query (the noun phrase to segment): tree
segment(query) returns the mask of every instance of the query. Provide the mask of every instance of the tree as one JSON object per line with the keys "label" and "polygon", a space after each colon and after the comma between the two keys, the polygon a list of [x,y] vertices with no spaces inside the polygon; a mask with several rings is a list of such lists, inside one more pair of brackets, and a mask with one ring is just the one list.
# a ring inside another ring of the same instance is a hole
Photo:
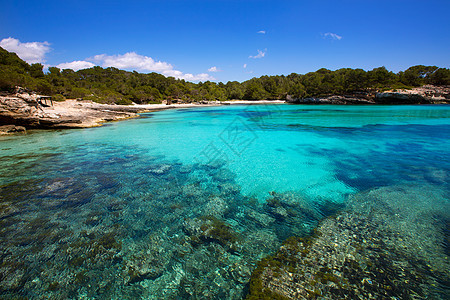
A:
{"label": "tree", "polygon": [[44,77],[43,69],[43,65],[39,63],[35,63],[30,66],[30,75],[35,78],[40,78]]}

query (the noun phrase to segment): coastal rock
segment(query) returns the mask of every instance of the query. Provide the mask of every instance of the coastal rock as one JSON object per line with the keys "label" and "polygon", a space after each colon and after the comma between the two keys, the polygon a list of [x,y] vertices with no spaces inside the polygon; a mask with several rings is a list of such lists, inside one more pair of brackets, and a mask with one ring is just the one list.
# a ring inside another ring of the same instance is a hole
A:
{"label": "coastal rock", "polygon": [[425,85],[425,86],[409,89],[396,90],[381,92],[377,92],[373,90],[358,92],[342,95],[334,95],[319,97],[312,97],[296,99],[290,96],[286,98],[286,103],[297,104],[330,104],[334,105],[361,104],[383,104],[387,105],[400,104],[441,104],[450,103],[450,87],[446,86],[439,86]]}
{"label": "coastal rock", "polygon": [[0,126],[0,135],[13,134],[18,133],[22,133],[26,132],[26,131],[25,127],[21,126],[11,125],[2,125],[4,126]]}
{"label": "coastal rock", "polygon": [[429,104],[433,103],[430,100],[419,94],[410,94],[395,92],[387,92],[385,93],[377,93],[375,98],[375,102],[378,104]]}
{"label": "coastal rock", "polygon": [[98,126],[103,122],[123,119],[133,117],[139,112],[146,111],[143,108],[131,106],[113,105],[107,105],[84,101],[69,100],[62,102],[53,102],[54,106],[46,106],[42,105],[37,101],[38,95],[25,93],[27,92],[23,92],[8,96],[0,96],[0,125],[5,124],[9,124],[22,126],[28,128],[48,129],[57,128],[80,128]]}
{"label": "coastal rock", "polygon": [[312,97],[300,99],[295,99],[287,102],[297,104],[331,104],[335,105],[350,104],[374,104],[374,102],[369,99],[363,98],[365,97],[358,98],[357,96],[353,95],[342,95],[344,96],[336,95],[331,95],[333,96],[314,98]]}

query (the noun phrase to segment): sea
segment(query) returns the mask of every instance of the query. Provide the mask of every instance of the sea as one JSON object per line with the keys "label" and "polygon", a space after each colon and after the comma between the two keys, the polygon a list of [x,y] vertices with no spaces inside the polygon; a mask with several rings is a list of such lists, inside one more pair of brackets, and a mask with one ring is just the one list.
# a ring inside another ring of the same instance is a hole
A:
{"label": "sea", "polygon": [[[427,272],[410,270],[422,279],[423,290],[409,293],[407,285],[402,286],[402,293],[414,299],[445,299],[449,292],[450,148],[450,105],[358,106],[262,104],[258,105],[233,105],[176,109],[141,114],[138,118],[108,123],[96,128],[56,130],[30,130],[26,135],[0,136],[0,299],[242,299],[247,297],[253,272],[261,260],[277,253],[285,241],[292,237],[310,238],[321,224],[343,213],[355,213],[355,202],[368,201],[376,207],[366,213],[378,214],[376,220],[386,228],[403,237],[402,249],[429,268]],[[406,253],[398,249],[395,255],[405,257]]]}

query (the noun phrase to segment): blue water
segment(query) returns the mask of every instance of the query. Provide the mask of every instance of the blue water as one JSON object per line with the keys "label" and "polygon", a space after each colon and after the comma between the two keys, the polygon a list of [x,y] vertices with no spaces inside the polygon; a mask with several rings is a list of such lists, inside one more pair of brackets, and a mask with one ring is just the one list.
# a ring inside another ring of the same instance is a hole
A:
{"label": "blue water", "polygon": [[[441,224],[448,224],[450,181],[450,106],[323,106],[255,105],[251,106],[228,106],[170,110],[144,114],[139,118],[90,129],[30,132],[25,136],[0,137],[0,247],[1,269],[0,297],[107,298],[177,299],[181,298],[238,299],[244,296],[250,276],[258,260],[275,252],[287,237],[309,235],[320,221],[344,208],[349,197],[374,189],[395,186],[409,186],[408,191],[414,194],[414,188],[428,191],[434,200],[427,204]],[[401,206],[407,207],[410,196],[405,195]],[[444,257],[447,245],[442,240]],[[439,206],[439,217],[434,213]]]}

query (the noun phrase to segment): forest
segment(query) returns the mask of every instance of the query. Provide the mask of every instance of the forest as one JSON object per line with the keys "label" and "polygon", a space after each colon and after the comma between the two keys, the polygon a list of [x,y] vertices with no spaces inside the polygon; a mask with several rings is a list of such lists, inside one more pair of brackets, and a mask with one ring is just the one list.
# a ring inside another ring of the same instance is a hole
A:
{"label": "forest", "polygon": [[44,95],[51,95],[55,100],[78,99],[92,100],[101,103],[130,104],[134,102],[138,104],[159,103],[167,98],[184,102],[211,101],[218,101],[238,99],[243,100],[277,99],[284,100],[289,95],[293,98],[317,97],[332,95],[341,95],[370,90],[382,91],[386,90],[411,88],[426,84],[439,85],[450,85],[450,69],[433,66],[416,65],[397,73],[388,70],[384,67],[379,67],[369,71],[358,69],[345,68],[332,71],[324,68],[305,74],[299,74],[293,73],[288,75],[264,76],[241,82],[234,81],[214,83],[210,81],[194,83],[172,77],[166,77],[155,72],[146,74],[121,70],[112,67],[104,68],[97,66],[87,69],[76,71],[49,67],[48,72],[44,72],[42,64],[36,63],[31,65],[20,59],[15,53],[11,53],[0,47],[0,91],[9,92],[13,91],[15,86],[20,86]]}

